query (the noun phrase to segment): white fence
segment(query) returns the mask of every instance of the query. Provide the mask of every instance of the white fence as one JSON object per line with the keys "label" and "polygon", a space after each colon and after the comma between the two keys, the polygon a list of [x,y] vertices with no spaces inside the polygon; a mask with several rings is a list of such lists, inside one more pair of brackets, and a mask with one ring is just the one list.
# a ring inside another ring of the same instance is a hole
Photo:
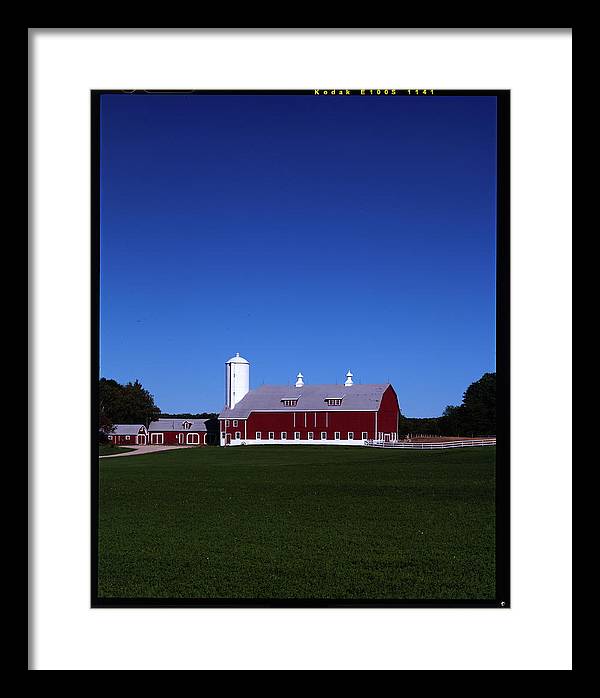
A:
{"label": "white fence", "polygon": [[475,439],[460,441],[436,442],[417,442],[395,441],[366,440],[363,442],[365,446],[383,448],[391,448],[414,449],[425,450],[485,446],[496,445],[496,438]]}

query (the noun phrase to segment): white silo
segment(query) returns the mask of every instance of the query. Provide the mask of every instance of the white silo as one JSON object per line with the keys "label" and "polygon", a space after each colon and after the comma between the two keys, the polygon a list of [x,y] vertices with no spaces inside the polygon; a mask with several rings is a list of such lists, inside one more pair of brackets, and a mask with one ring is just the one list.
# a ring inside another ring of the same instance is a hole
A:
{"label": "white silo", "polygon": [[234,407],[249,391],[249,362],[237,353],[236,356],[230,359],[226,363],[226,406],[230,409]]}

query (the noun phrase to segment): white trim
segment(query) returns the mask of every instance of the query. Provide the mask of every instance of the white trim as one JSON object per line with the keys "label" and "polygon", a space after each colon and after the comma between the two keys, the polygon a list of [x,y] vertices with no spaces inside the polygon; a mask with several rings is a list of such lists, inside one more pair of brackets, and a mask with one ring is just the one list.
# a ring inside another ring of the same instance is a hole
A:
{"label": "white trim", "polygon": [[262,440],[262,432],[260,431],[256,431],[255,434],[255,440],[260,441]]}
{"label": "white trim", "polygon": [[314,433],[312,432],[308,432],[307,437],[308,437],[307,440],[312,441],[314,440]]}
{"label": "white trim", "polygon": [[287,440],[287,432],[281,432],[280,435],[281,440]]}
{"label": "white trim", "polygon": [[340,441],[341,439],[341,432],[337,431],[335,432],[334,433],[334,440],[336,441]]}
{"label": "white trim", "polygon": [[268,434],[268,439],[269,441],[273,441],[274,439],[274,432],[269,431]]}
{"label": "white trim", "polygon": [[285,439],[262,440],[258,439],[247,439],[243,440],[239,439],[232,439],[229,446],[238,446],[243,443],[246,445],[287,445],[292,446],[296,445],[329,446],[365,446],[364,440],[355,439],[349,440],[326,440],[304,439],[299,440]]}
{"label": "white trim", "polygon": [[347,439],[350,440],[354,440],[354,432],[352,431],[347,433]]}
{"label": "white trim", "polygon": [[323,440],[327,440],[327,433],[326,431],[324,432],[320,432],[320,439]]}
{"label": "white trim", "polygon": [[199,445],[200,443],[199,433],[197,432],[190,432],[186,434],[186,444],[189,445]]}
{"label": "white trim", "polygon": [[150,444],[153,445],[164,445],[164,433],[160,432],[151,432],[150,435]]}
{"label": "white trim", "polygon": [[294,439],[295,441],[299,441],[300,440],[300,436],[301,432],[294,432]]}

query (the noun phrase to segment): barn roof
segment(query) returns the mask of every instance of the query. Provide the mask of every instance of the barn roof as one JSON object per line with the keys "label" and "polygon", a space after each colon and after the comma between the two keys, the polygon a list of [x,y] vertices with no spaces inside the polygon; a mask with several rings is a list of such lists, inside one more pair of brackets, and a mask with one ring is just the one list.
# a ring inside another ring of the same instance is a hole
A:
{"label": "barn roof", "polygon": [[[220,419],[240,418],[245,420],[252,411],[275,411],[279,412],[294,411],[372,411],[378,411],[383,394],[391,384],[355,384],[351,386],[336,384],[314,385],[305,385],[301,387],[279,386],[266,385],[250,391],[231,409],[225,408],[219,415]],[[284,406],[281,400],[293,400],[298,399],[296,406]],[[327,405],[326,399],[341,399],[341,405]]]}
{"label": "barn roof", "polygon": [[141,424],[118,424],[114,425],[114,429],[108,433],[114,435],[137,435],[141,430],[146,431],[145,425]]}
{"label": "barn roof", "polygon": [[[203,432],[207,432],[206,423],[207,419],[194,419],[190,418],[180,419],[171,419],[163,418],[150,423],[149,431],[155,431],[168,432],[172,431],[191,432],[195,431]],[[184,423],[191,425],[187,428],[184,428]]]}

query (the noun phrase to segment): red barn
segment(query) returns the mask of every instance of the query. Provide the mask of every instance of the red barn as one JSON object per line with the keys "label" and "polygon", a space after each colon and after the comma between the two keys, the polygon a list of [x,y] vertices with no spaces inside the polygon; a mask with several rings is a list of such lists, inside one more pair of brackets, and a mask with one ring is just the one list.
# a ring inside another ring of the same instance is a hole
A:
{"label": "red barn", "polygon": [[148,430],[150,439],[149,440],[150,444],[155,445],[181,445],[202,446],[207,445],[207,434],[206,419],[171,419],[163,418],[158,420],[151,422]]}
{"label": "red barn", "polygon": [[224,409],[219,416],[221,445],[297,444],[330,445],[361,445],[368,439],[397,440],[399,413],[399,406],[396,393],[390,384],[352,384],[350,373],[345,385],[304,385],[300,373],[295,387],[266,385],[248,392],[232,406]]}
{"label": "red barn", "polygon": [[148,432],[145,426],[141,424],[136,424],[132,425],[126,424],[116,424],[110,433],[107,435],[110,443],[117,445],[146,445],[148,437]]}

